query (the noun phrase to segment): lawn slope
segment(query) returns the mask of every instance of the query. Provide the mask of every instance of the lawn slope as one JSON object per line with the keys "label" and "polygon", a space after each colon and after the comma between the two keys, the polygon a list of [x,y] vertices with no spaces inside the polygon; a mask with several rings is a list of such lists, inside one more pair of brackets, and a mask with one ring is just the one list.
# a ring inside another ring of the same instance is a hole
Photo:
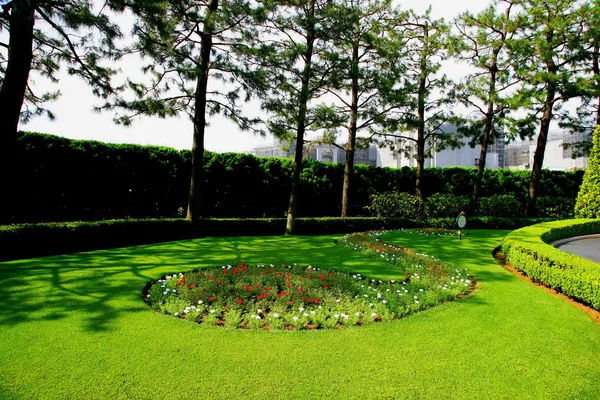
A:
{"label": "lawn slope", "polygon": [[0,263],[0,399],[87,398],[167,399],[184,398],[525,398],[594,398],[600,391],[600,328],[583,312],[508,273],[495,263],[490,253],[507,231],[473,231],[460,242],[454,237],[426,237],[400,232],[384,235],[386,241],[423,251],[466,267],[479,279],[479,289],[467,298],[445,304],[392,323],[350,329],[292,332],[247,331],[206,328],[151,311],[141,300],[141,290],[148,281],[173,272],[231,263],[296,263],[357,272],[367,276],[395,279],[395,270],[382,261],[332,244],[335,236],[293,237],[210,238]]}

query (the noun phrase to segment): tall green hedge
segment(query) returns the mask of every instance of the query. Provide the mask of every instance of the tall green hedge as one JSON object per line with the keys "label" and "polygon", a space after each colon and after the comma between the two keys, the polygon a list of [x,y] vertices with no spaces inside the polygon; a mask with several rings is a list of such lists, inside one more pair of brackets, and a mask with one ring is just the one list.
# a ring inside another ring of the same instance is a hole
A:
{"label": "tall green hedge", "polygon": [[[20,133],[11,154],[15,155],[12,169],[0,173],[12,174],[10,187],[2,187],[3,205],[0,210],[0,223],[40,222],[132,218],[162,218],[181,217],[186,206],[190,171],[190,152],[163,147],[115,144],[69,139],[34,133]],[[225,218],[282,217],[287,209],[292,163],[289,159],[258,158],[251,155],[231,153],[217,154],[208,152],[205,156],[206,166],[203,216]],[[305,160],[302,174],[298,211],[300,217],[339,216],[344,165]],[[415,170],[407,167],[396,169],[357,165],[351,196],[353,215],[368,215],[365,207],[371,204],[371,195],[384,192],[414,192]],[[470,195],[476,171],[470,168],[425,169],[425,196],[441,193],[463,196]],[[508,194],[518,199],[525,199],[530,171],[485,170],[481,196]],[[581,182],[582,172],[543,171],[539,196],[575,197]]]}
{"label": "tall green hedge", "polygon": [[578,194],[575,209],[576,216],[582,218],[600,218],[600,125],[597,126],[593,135],[593,146],[588,160],[588,164],[579,193]]}

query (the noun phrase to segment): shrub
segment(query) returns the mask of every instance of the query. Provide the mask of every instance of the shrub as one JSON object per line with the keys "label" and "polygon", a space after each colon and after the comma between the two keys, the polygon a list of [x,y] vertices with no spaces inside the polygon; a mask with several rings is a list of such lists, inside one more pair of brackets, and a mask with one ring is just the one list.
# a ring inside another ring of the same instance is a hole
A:
{"label": "shrub", "polygon": [[[186,205],[189,192],[190,152],[161,147],[103,143],[95,141],[72,140],[49,135],[21,132],[8,151],[14,155],[13,175],[3,191],[12,195],[0,197],[0,223],[79,221],[130,218],[171,218],[180,216]],[[206,152],[202,215],[211,218],[284,218],[289,199],[292,163],[290,159],[258,158],[251,155],[231,153],[217,154]],[[343,176],[343,164],[323,163],[304,159],[298,210],[299,217],[318,217],[339,215]],[[395,169],[355,165],[355,183],[351,187],[351,211],[355,215],[365,212],[372,201],[371,196],[390,192],[408,192],[414,189],[416,169],[406,167]],[[425,196],[443,193],[459,196],[470,196],[475,172],[474,168],[429,168],[425,170]],[[529,179],[529,171],[485,170],[481,196],[500,194],[511,195],[520,200],[526,198]],[[581,183],[582,171],[568,172],[543,170],[539,196],[575,197]],[[390,215],[385,212],[368,215]]]}
{"label": "shrub", "polygon": [[541,217],[574,218],[575,198],[561,197],[543,196],[538,198],[536,207],[538,215]]}
{"label": "shrub", "polygon": [[492,196],[479,198],[479,210],[478,214],[482,216],[513,218],[522,216],[524,212],[524,205],[517,200],[511,195],[496,195]]}
{"label": "shrub", "polygon": [[371,215],[378,217],[393,217],[419,219],[423,217],[423,201],[417,196],[402,192],[395,192],[393,193],[383,193],[372,195],[371,200],[371,205],[366,208]]}
{"label": "shrub", "polygon": [[509,263],[527,275],[534,281],[545,285],[600,310],[600,264],[564,252],[546,243],[564,238],[595,233],[600,233],[600,220],[581,219],[578,220],[557,221],[535,225],[517,230],[508,235],[503,241],[502,248]]}
{"label": "shrub", "polygon": [[433,218],[456,217],[463,211],[467,212],[469,209],[469,198],[465,196],[455,196],[450,194],[440,193],[436,193],[425,200],[425,214],[427,218]]}
{"label": "shrub", "polygon": [[582,183],[577,198],[575,209],[575,215],[580,218],[600,218],[600,124],[594,132],[592,149],[588,161],[588,165],[584,175]]}

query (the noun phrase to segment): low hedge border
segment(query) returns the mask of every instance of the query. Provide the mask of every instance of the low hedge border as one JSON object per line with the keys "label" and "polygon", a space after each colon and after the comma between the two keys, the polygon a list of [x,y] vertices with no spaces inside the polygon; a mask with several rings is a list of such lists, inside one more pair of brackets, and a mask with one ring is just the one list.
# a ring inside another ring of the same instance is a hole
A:
{"label": "low hedge border", "polygon": [[[203,219],[194,224],[182,219],[144,219],[110,220],[90,222],[44,223],[0,226],[0,261],[95,250],[211,236],[241,236],[281,235],[285,231],[286,219],[282,218],[264,219]],[[400,218],[355,217],[357,218],[299,218],[296,222],[296,233],[302,235],[312,235],[361,232],[376,229],[394,229],[426,227],[457,228],[454,218],[444,218],[420,221]],[[548,219],[509,219],[489,217],[477,218],[469,218],[467,229],[514,229],[543,221]]]}
{"label": "low hedge border", "polygon": [[549,244],[558,240],[571,237],[582,236],[600,233],[600,219],[575,219],[542,223],[516,230],[505,237],[502,244],[502,248],[508,263],[528,276],[534,281],[561,292],[600,311],[600,264],[562,251]]}

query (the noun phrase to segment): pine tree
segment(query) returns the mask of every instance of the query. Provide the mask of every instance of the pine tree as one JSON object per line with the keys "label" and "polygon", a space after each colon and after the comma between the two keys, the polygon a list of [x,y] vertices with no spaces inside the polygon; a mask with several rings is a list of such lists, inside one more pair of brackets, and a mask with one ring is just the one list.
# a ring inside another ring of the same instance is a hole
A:
{"label": "pine tree", "polygon": [[339,33],[340,25],[336,22],[340,19],[332,2],[327,0],[290,0],[279,2],[271,11],[262,29],[261,44],[255,50],[256,63],[260,65],[266,79],[270,84],[270,88],[262,93],[262,107],[271,115],[268,126],[269,130],[277,137],[294,143],[295,149],[290,197],[287,215],[286,234],[294,234],[306,132],[319,129],[317,121],[322,119],[319,115],[321,109],[313,103],[324,93],[328,83],[328,78],[334,69],[338,68],[338,60],[320,56],[327,52],[330,39]]}
{"label": "pine tree", "polygon": [[[384,129],[386,119],[396,109],[384,100],[383,93],[389,93],[395,82],[402,79],[403,65],[398,59],[398,52],[390,47],[389,34],[395,27],[397,12],[391,6],[390,1],[368,0],[345,0],[338,4],[340,17],[347,19],[344,26],[340,20],[340,28],[332,39],[329,51],[321,56],[336,62],[339,67],[333,70],[326,88],[327,93],[334,97],[336,103],[320,106],[321,119],[316,123],[326,130],[321,141],[338,147],[345,152],[345,164],[342,196],[341,217],[348,217],[351,213],[350,193],[353,182],[355,152],[357,148],[367,148],[369,141],[365,136],[358,137],[359,133],[364,132],[368,135],[376,135]],[[336,145],[339,130],[346,131],[346,141],[344,145]]]}
{"label": "pine tree", "polygon": [[204,161],[204,143],[208,115],[221,114],[237,123],[241,129],[252,129],[261,120],[244,116],[240,108],[240,102],[248,101],[252,92],[263,83],[244,60],[237,49],[246,47],[255,35],[255,19],[259,20],[264,13],[262,8],[253,7],[247,0],[213,0],[190,2],[181,0],[157,3],[164,7],[156,13],[138,13],[134,31],[137,41],[132,47],[124,51],[122,56],[132,53],[141,55],[149,63],[143,67],[143,71],[151,76],[150,82],[128,82],[128,87],[135,97],[132,101],[121,96],[108,102],[102,109],[124,109],[125,113],[117,116],[116,122],[127,125],[131,124],[134,117],[141,115],[152,115],[164,118],[186,113],[191,120],[193,128],[192,162],[189,197],[186,218],[194,222],[202,217],[202,204]]}
{"label": "pine tree", "polygon": [[538,137],[533,161],[526,215],[536,216],[536,202],[550,126],[555,117],[555,113],[562,103],[581,94],[584,88],[578,75],[582,67],[582,60],[585,55],[585,40],[582,34],[584,30],[584,20],[578,0],[515,0],[515,4],[520,5],[526,17],[518,38],[509,45],[511,57],[522,59],[515,73],[524,84],[519,92],[519,103],[528,109],[527,116],[514,123],[521,136],[533,136],[535,127],[539,123]]}
{"label": "pine tree", "polygon": [[476,115],[469,113],[469,117],[462,119],[459,131],[472,139],[470,145],[478,143],[481,147],[477,173],[472,194],[472,208],[476,207],[485,168],[488,148],[493,140],[503,136],[502,126],[506,116],[515,105],[508,92],[519,82],[514,77],[512,72],[519,59],[507,57],[506,44],[514,35],[519,23],[517,18],[510,18],[513,5],[512,0],[499,0],[476,16],[468,12],[461,14],[455,22],[458,32],[455,53],[457,58],[476,68],[476,72],[466,76],[461,84],[457,85],[455,95],[459,101]]}
{"label": "pine tree", "polygon": [[600,124],[595,129],[593,136],[593,145],[588,159],[588,163],[578,195],[575,207],[575,216],[579,218],[600,218]]}
{"label": "pine tree", "polygon": [[411,10],[400,15],[395,32],[390,38],[391,47],[402,50],[398,58],[389,57],[389,62],[400,62],[405,64],[406,73],[400,82],[396,82],[386,97],[385,101],[396,109],[393,114],[386,119],[386,132],[376,134],[385,139],[379,144],[397,147],[408,155],[414,155],[416,159],[415,195],[423,199],[424,185],[424,169],[425,159],[437,151],[447,148],[456,148],[463,145],[454,131],[448,130],[445,124],[454,121],[454,116],[448,106],[454,102],[446,93],[452,82],[445,75],[439,73],[443,61],[448,58],[449,36],[450,26],[442,19],[432,19],[430,7],[422,16]]}
{"label": "pine tree", "polygon": [[105,97],[114,91],[110,78],[117,72],[107,61],[115,47],[115,40],[121,37],[120,29],[107,15],[105,11],[123,11],[127,4],[117,0],[107,1],[103,9],[94,8],[91,2],[79,0],[55,1],[51,0],[15,0],[5,5],[0,13],[0,33],[4,32],[8,33],[8,42],[0,44],[0,107],[2,114],[0,121],[0,144],[10,136],[16,134],[20,121],[26,121],[35,116],[44,114],[52,120],[55,116],[45,107],[44,103],[56,99],[61,92],[43,93],[36,93],[30,81],[30,74],[35,73],[57,83],[56,74],[62,66],[66,66],[69,74],[78,76],[91,85],[94,93],[99,96]]}

